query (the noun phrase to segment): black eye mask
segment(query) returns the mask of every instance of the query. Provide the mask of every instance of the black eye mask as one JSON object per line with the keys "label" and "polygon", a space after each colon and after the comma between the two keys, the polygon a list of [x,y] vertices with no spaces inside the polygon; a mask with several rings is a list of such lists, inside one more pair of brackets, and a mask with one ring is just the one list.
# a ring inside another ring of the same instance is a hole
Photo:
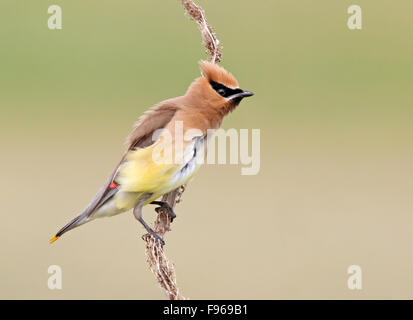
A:
{"label": "black eye mask", "polygon": [[210,80],[210,83],[212,87],[217,93],[223,97],[227,98],[238,93],[244,92],[242,91],[244,90],[237,88],[239,89],[232,89],[227,87],[222,84]]}

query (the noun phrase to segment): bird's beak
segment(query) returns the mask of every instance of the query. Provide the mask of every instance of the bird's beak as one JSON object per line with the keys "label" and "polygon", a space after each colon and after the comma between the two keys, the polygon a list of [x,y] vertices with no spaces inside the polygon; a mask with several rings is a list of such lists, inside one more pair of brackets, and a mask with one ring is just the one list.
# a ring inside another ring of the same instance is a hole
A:
{"label": "bird's beak", "polygon": [[254,95],[254,93],[250,91],[244,90],[242,90],[242,91],[231,96],[230,99],[236,99],[238,98],[240,100],[246,97],[249,97]]}
{"label": "bird's beak", "polygon": [[242,90],[244,91],[240,93],[240,96],[243,97],[249,97],[254,95],[254,93],[250,91],[244,90]]}

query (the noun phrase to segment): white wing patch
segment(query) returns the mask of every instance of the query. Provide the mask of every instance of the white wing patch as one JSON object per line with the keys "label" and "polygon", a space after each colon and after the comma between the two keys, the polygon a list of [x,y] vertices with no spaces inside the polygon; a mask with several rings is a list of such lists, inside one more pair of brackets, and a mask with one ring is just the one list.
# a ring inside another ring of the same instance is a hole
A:
{"label": "white wing patch", "polygon": [[200,166],[204,160],[204,140],[205,140],[203,136],[199,136],[194,138],[192,142],[186,148],[184,152],[184,163],[181,168],[174,176],[172,179],[174,182],[174,186],[178,187],[189,182]]}

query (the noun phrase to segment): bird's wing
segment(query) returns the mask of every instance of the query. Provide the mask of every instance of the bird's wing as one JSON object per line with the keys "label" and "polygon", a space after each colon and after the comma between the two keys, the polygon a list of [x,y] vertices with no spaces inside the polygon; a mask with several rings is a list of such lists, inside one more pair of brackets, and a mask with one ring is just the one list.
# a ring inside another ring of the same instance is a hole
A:
{"label": "bird's wing", "polygon": [[178,109],[178,105],[170,100],[169,100],[150,109],[142,115],[135,125],[135,128],[127,138],[126,143],[129,151],[138,147],[143,148],[153,144],[152,137],[154,131],[165,128],[174,116]]}
{"label": "bird's wing", "polygon": [[137,148],[145,148],[156,142],[152,140],[152,134],[158,129],[164,128],[171,121],[178,109],[179,98],[175,98],[175,100],[168,100],[148,110],[139,120],[136,124],[134,129],[127,139],[127,150],[121,160],[107,180],[106,182],[82,213],[67,224],[50,240],[50,244],[53,242],[66,232],[86,222],[96,211],[99,208],[115,195],[119,189],[119,185],[114,181],[123,162],[125,162],[128,154]]}
{"label": "bird's wing", "polygon": [[137,148],[145,148],[153,144],[152,137],[154,131],[164,128],[171,120],[174,116],[178,108],[176,104],[169,101],[166,101],[150,109],[144,114],[140,118],[136,123],[134,129],[126,139],[127,150],[119,163],[113,171],[106,182],[83,212],[87,218],[94,213],[93,212],[110,198],[111,198],[116,191],[117,185],[114,181],[119,170],[120,165],[124,162],[128,153]]}

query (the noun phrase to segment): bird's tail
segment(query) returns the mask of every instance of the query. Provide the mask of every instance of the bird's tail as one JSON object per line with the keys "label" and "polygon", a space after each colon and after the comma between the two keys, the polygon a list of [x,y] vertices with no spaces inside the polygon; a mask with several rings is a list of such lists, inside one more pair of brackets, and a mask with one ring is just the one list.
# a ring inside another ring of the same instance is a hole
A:
{"label": "bird's tail", "polygon": [[57,232],[55,236],[51,238],[49,242],[51,244],[59,238],[65,233],[87,222],[87,214],[88,213],[84,212],[83,213],[79,215],[67,224],[61,229]]}
{"label": "bird's tail", "polygon": [[119,190],[119,186],[115,183],[111,182],[113,178],[113,173],[106,183],[99,191],[82,213],[75,218],[62,228],[55,236],[50,239],[50,244],[57,240],[60,236],[69,231],[93,219],[91,216],[94,213],[114,196]]}

